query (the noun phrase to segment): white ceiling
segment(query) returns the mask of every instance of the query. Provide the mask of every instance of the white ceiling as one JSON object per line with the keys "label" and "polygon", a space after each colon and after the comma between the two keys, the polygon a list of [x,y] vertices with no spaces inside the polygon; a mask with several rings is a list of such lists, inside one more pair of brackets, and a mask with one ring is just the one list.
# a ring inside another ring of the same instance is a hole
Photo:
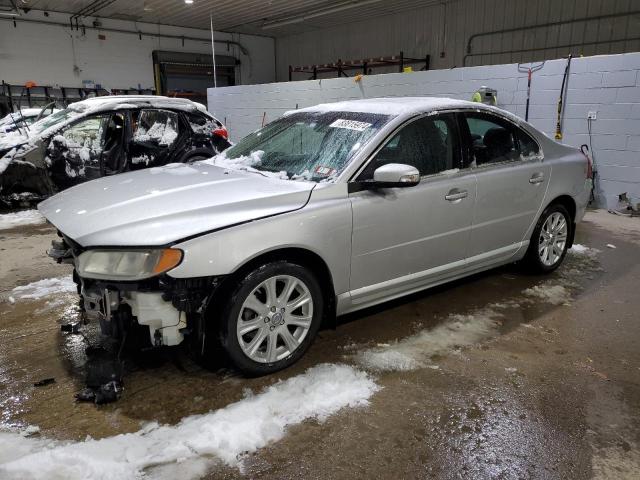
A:
{"label": "white ceiling", "polygon": [[[367,18],[382,16],[435,3],[443,3],[443,0],[215,0],[193,0],[193,4],[188,5],[182,0],[13,0],[21,7],[75,14],[94,4],[107,4],[96,12],[86,17],[85,22],[96,17],[119,19],[205,29],[209,29],[209,13],[213,15],[214,29],[221,31],[248,33],[277,37],[290,35],[311,29],[320,29],[352,22]],[[282,22],[286,24],[269,28],[269,24],[277,24]]]}

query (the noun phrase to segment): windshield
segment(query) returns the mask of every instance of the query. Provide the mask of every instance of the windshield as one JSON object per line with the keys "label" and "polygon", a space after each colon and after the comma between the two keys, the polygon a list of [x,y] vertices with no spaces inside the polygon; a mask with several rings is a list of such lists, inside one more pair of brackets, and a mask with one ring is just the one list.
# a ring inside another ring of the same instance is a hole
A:
{"label": "windshield", "polygon": [[269,176],[291,179],[302,179],[315,181],[330,180],[340,173],[359,150],[392,118],[386,115],[354,112],[333,112],[299,112],[280,118],[242,139],[235,145],[212,159],[213,164],[232,168],[258,171]]}
{"label": "windshield", "polygon": [[32,124],[29,128],[29,133],[33,135],[34,134],[38,134],[46,130],[55,125],[66,121],[71,118],[79,115],[78,111],[73,110],[69,109],[64,109],[47,116]]}

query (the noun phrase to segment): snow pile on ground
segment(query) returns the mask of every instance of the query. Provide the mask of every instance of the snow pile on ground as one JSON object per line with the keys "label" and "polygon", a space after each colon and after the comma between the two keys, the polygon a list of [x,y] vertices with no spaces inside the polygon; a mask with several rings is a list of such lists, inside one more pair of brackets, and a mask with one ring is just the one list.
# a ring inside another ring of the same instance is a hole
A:
{"label": "snow pile on ground", "polygon": [[357,353],[355,357],[356,361],[366,368],[375,371],[404,371],[427,367],[431,356],[444,353],[461,347],[470,346],[497,335],[497,330],[503,315],[489,307],[467,315],[455,314],[450,315],[445,322],[431,329],[426,329],[414,335],[401,340],[393,344],[380,346]]}
{"label": "snow pile on ground", "polygon": [[71,276],[67,276],[65,277],[44,279],[22,286],[15,287],[12,291],[12,294],[19,299],[37,300],[46,297],[56,294],[67,293],[77,293],[77,288]]}
{"label": "snow pile on ground", "polygon": [[523,294],[537,300],[540,300],[555,305],[566,305],[570,300],[570,292],[564,285],[550,284],[542,284],[523,290]]}
{"label": "snow pile on ground", "polygon": [[600,250],[579,244],[573,244],[571,248],[568,251],[569,254],[584,255],[590,256],[594,256],[601,252]]}
{"label": "snow pile on ground", "polygon": [[87,439],[81,442],[63,443],[34,438],[24,438],[18,433],[0,432],[0,478],[22,479],[37,478],[94,479],[136,479],[147,473],[153,478],[180,478],[184,480],[203,476],[216,460],[240,467],[242,455],[256,450],[282,438],[287,427],[309,419],[323,420],[345,407],[367,406],[369,399],[379,388],[367,374],[346,365],[322,364],[309,369],[305,373],[270,386],[260,394],[249,396],[224,408],[207,414],[188,417],[175,426],[151,424],[134,433],[118,435],[100,440]]}
{"label": "snow pile on ground", "polygon": [[33,225],[45,223],[45,218],[36,210],[25,210],[6,214],[0,214],[0,230],[3,230],[13,228],[24,225]]}

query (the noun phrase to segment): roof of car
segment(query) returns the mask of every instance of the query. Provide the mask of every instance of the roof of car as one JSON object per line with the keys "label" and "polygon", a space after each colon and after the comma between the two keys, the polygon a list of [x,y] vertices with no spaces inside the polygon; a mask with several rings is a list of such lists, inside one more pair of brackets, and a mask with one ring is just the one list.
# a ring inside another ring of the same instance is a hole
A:
{"label": "roof of car", "polygon": [[116,109],[127,108],[137,108],[141,106],[151,106],[157,108],[171,108],[191,111],[198,110],[206,113],[206,106],[187,99],[152,95],[115,95],[111,96],[101,96],[89,98],[70,104],[68,108],[78,111],[92,111]]}
{"label": "roof of car", "polygon": [[375,98],[352,100],[321,104],[314,106],[301,109],[294,111],[341,111],[384,114],[389,115],[398,115],[410,113],[417,113],[436,109],[459,108],[463,107],[472,108],[485,108],[483,104],[449,98],[435,97],[428,97],[393,97]]}

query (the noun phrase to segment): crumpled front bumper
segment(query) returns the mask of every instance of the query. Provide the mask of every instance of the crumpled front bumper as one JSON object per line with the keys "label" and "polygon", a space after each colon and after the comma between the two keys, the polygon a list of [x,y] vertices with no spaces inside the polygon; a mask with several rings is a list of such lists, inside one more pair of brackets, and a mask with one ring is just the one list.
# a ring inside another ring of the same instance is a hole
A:
{"label": "crumpled front bumper", "polygon": [[[194,327],[194,322],[201,322],[209,300],[222,277],[204,277],[185,279],[175,279],[165,275],[135,282],[115,282],[81,278],[74,272],[74,278],[79,286],[86,318],[100,323],[102,333],[121,340],[128,330],[137,325],[148,328],[150,344],[154,346],[171,346],[180,344],[188,334],[202,330]],[[52,241],[52,245],[47,254],[58,263],[75,264],[75,259],[84,249],[63,235],[62,240]]]}
{"label": "crumpled front bumper", "polygon": [[151,344],[155,346],[171,346],[180,344],[183,340],[187,327],[186,312],[180,311],[173,306],[172,302],[164,300],[162,292],[144,292],[132,290],[121,290],[93,284],[89,281],[82,281],[81,292],[87,319],[99,321],[103,332],[110,335],[119,334],[122,329],[121,325],[134,318],[139,325],[148,326]]}

